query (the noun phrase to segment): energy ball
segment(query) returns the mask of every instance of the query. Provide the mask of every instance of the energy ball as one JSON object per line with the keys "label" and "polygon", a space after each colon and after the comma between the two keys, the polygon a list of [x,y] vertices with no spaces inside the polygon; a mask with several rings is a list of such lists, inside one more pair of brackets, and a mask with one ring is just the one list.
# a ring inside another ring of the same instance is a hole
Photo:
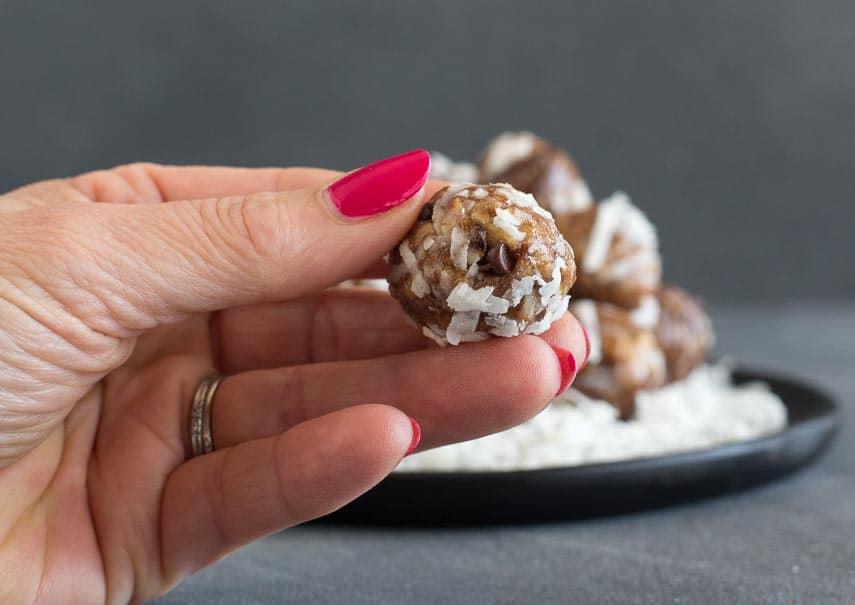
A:
{"label": "energy ball", "polygon": [[638,315],[609,303],[586,300],[574,300],[569,309],[587,330],[591,347],[588,365],[576,378],[574,387],[588,396],[607,401],[619,410],[620,418],[625,420],[634,416],[636,393],[641,390],[651,390],[663,386],[666,381],[666,364],[665,357],[652,330],[641,326]]}
{"label": "energy ball", "polygon": [[625,194],[618,192],[588,210],[570,215],[557,217],[557,224],[563,235],[573,245],[578,261],[578,277],[572,292],[574,297],[591,299],[613,303],[628,309],[635,309],[646,299],[655,296],[661,284],[662,262],[658,247],[658,240],[655,228],[640,209],[633,205]]}
{"label": "energy ball", "polygon": [[593,202],[591,193],[577,166],[568,153],[545,140],[529,132],[507,132],[500,135],[488,144],[480,159],[480,181],[485,182],[507,182],[517,189],[533,195],[541,205],[556,217],[589,209]]}
{"label": "energy ball", "polygon": [[665,355],[669,382],[683,379],[704,362],[714,343],[714,335],[711,322],[701,302],[689,293],[675,286],[666,286],[661,289],[657,296],[660,309],[659,319],[655,331],[659,344]]}
{"label": "energy ball", "polygon": [[540,334],[565,313],[569,300],[568,292],[575,279],[574,252],[559,232],[550,213],[540,207],[532,195],[521,192],[506,184],[456,184],[442,189],[425,205],[417,222],[400,244],[390,252],[387,277],[391,292],[411,318],[421,325],[423,333],[441,345],[483,340],[491,336],[511,337],[523,334]]}

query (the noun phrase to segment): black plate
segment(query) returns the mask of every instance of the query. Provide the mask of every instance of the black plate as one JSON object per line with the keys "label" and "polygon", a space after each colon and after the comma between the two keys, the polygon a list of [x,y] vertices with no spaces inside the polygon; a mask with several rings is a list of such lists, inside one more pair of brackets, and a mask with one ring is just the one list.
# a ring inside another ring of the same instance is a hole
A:
{"label": "black plate", "polygon": [[837,406],[829,396],[814,388],[792,380],[741,369],[733,374],[736,383],[763,380],[782,398],[788,410],[788,425],[785,430],[772,436],[691,452],[618,462],[525,471],[395,473],[353,503],[325,518],[330,522],[391,525],[445,525],[534,522],[605,515],[640,510],[724,493],[767,482],[790,473],[814,460],[830,443],[840,422]]}

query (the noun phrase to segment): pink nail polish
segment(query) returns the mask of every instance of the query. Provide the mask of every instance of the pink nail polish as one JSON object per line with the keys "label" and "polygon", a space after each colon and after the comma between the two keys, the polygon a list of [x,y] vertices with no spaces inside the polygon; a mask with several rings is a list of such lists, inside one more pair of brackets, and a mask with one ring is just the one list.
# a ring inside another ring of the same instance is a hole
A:
{"label": "pink nail polish", "polygon": [[421,438],[421,429],[419,424],[414,418],[410,417],[410,421],[412,426],[412,430],[413,436],[409,447],[405,453],[404,457],[408,456],[414,453],[418,446],[420,442]]}
{"label": "pink nail polish", "polygon": [[328,197],[333,204],[344,216],[352,218],[369,216],[387,211],[407,201],[420,191],[427,181],[430,169],[430,156],[427,151],[418,149],[385,159],[361,168],[343,177],[327,188]]}
{"label": "pink nail polish", "polygon": [[558,359],[561,369],[561,383],[556,395],[557,396],[564,392],[568,388],[575,378],[577,371],[577,366],[575,358],[570,351],[550,344]]}
{"label": "pink nail polish", "polygon": [[580,371],[584,370],[588,363],[590,357],[591,349],[591,345],[589,335],[587,329],[583,326],[581,326],[585,340],[586,347],[586,351],[585,358],[579,370]]}

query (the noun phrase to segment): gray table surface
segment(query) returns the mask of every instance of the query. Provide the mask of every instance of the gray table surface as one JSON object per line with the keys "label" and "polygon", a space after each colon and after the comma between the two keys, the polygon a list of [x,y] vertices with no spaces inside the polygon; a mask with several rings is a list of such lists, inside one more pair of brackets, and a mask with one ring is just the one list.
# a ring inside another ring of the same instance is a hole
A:
{"label": "gray table surface", "polygon": [[831,451],[813,466],[783,481],[726,497],[644,513],[577,522],[481,529],[410,530],[311,526],[292,529],[249,546],[216,565],[193,576],[157,603],[253,604],[258,603],[615,603],[855,603],[855,454],[851,428],[855,405],[855,304],[757,305],[713,306],[721,354],[731,354],[750,365],[806,378],[836,396],[844,407],[844,427]]}

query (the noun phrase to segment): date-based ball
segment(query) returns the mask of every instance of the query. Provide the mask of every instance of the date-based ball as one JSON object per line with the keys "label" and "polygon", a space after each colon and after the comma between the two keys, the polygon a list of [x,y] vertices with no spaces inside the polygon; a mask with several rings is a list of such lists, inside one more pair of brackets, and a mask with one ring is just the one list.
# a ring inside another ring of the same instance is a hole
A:
{"label": "date-based ball", "polygon": [[481,155],[479,163],[481,182],[505,182],[522,191],[533,194],[540,204],[554,215],[557,221],[561,216],[587,210],[593,203],[591,193],[576,164],[568,153],[530,132],[505,132],[491,141]]}
{"label": "date-based ball", "polygon": [[665,355],[667,364],[669,381],[682,380],[705,361],[715,341],[711,321],[701,301],[684,290],[674,286],[665,286],[658,292],[657,297],[661,310],[660,317],[655,329],[657,340]]}
{"label": "date-based ball", "polygon": [[666,360],[652,330],[644,327],[639,313],[629,311],[610,303],[588,300],[574,300],[569,309],[587,330],[591,347],[588,366],[576,377],[574,388],[589,396],[607,401],[619,410],[621,419],[629,419],[634,415],[636,394],[640,391],[660,388],[666,383]]}
{"label": "date-based ball", "polygon": [[412,318],[423,327],[424,334],[439,343],[456,345],[462,342],[484,340],[490,336],[511,337],[523,334],[540,334],[566,312],[569,300],[568,292],[575,279],[574,252],[558,231],[550,213],[541,208],[530,194],[523,193],[506,184],[475,185],[457,184],[442,189],[425,205],[418,221],[399,245],[390,252],[387,276],[392,294]]}
{"label": "date-based ball", "polygon": [[575,298],[586,298],[613,303],[627,309],[635,309],[645,300],[655,295],[661,284],[662,264],[655,227],[638,207],[633,204],[624,193],[616,193],[585,211],[557,217],[558,227],[574,248],[578,264],[578,278],[572,293]]}

